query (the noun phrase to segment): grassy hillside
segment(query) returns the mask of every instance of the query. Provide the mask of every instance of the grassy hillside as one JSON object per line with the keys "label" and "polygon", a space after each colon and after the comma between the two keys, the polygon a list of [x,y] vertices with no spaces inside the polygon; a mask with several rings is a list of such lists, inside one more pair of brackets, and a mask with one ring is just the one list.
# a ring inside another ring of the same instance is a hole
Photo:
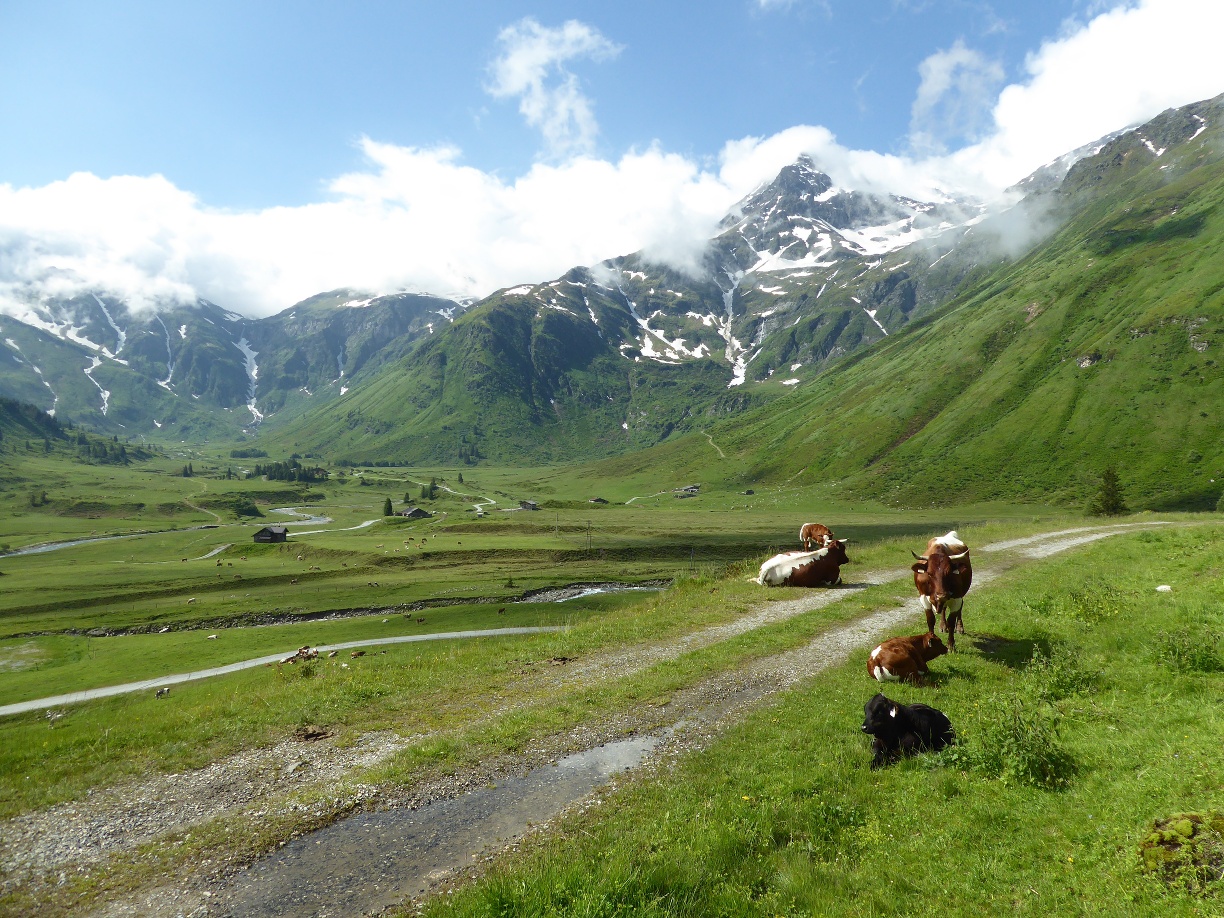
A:
{"label": "grassy hillside", "polygon": [[864,353],[855,355],[775,404],[709,431],[726,458],[717,460],[697,438],[599,466],[592,474],[630,474],[645,468],[672,470],[679,478],[703,474],[739,482],[837,483],[839,489],[909,506],[1004,498],[1078,502],[1092,492],[1105,465],[1115,465],[1133,505],[1155,509],[1212,509],[1224,490],[1224,447],[1219,414],[1224,388],[1218,353],[1224,342],[1224,172],[1217,133],[1208,132],[1159,159],[1135,136],[1123,137],[1069,176],[1062,207],[1076,213],[1056,235],[1024,258],[1001,268],[946,307]]}
{"label": "grassy hillside", "polygon": [[[655,444],[700,412],[717,413],[727,398],[740,407],[752,399],[725,393],[730,371],[711,362],[685,367],[628,361],[610,346],[601,329],[624,320],[622,310],[571,291],[556,296],[562,308],[540,308],[533,299],[512,296],[458,318],[448,332],[427,341],[409,358],[336,404],[260,439],[266,448],[300,452],[313,451],[352,461],[392,460],[405,465],[440,459],[467,462],[489,459],[502,463],[596,457]],[[589,320],[588,307],[599,315],[599,325]]]}

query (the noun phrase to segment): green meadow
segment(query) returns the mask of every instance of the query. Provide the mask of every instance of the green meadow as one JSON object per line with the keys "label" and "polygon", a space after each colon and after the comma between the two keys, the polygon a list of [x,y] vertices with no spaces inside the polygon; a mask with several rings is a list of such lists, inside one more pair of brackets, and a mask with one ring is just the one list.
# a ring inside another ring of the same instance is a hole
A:
{"label": "green meadow", "polygon": [[[788,588],[766,592],[746,581],[769,553],[797,546],[798,527],[809,518],[826,519],[851,543],[855,565],[845,571],[906,569],[909,548],[921,548],[930,534],[956,527],[980,540],[1061,526],[1065,516],[1028,507],[984,506],[959,512],[902,515],[882,509],[841,510],[798,490],[764,488],[753,495],[717,488],[683,499],[656,483],[652,492],[632,481],[604,489],[609,504],[588,504],[589,486],[571,470],[482,470],[460,485],[454,469],[360,469],[311,488],[309,501],[282,504],[332,521],[293,526],[286,544],[256,545],[250,539],[260,524],[293,518],[275,513],[269,482],[225,480],[223,464],[195,455],[196,476],[186,479],[157,466],[120,469],[126,494],[194,502],[200,493],[251,492],[263,516],[256,520],[202,517],[187,507],[181,519],[100,517],[87,522],[109,526],[82,534],[77,517],[59,515],[56,505],[22,508],[23,519],[38,518],[43,542],[122,534],[128,536],[0,559],[0,705],[219,666],[311,645],[508,626],[566,626],[563,634],[397,646],[340,674],[339,660],[316,669],[344,677],[319,680],[316,703],[296,683],[288,694],[250,705],[273,671],[262,669],[175,687],[170,707],[146,693],[70,706],[48,736],[42,713],[6,718],[5,766],[0,769],[7,812],[66,798],[125,774],[190,767],[242,748],[267,745],[312,718],[360,731],[398,723],[408,733],[434,729],[401,700],[425,669],[434,688],[475,708],[525,646],[546,660],[672,637],[732,619],[754,604],[797,594]],[[530,590],[591,582],[678,584],[671,589],[597,594],[559,603],[530,601]],[[436,515],[420,522],[380,516],[387,495],[399,509],[406,494]],[[520,498],[538,501],[541,511],[470,513],[474,502],[516,507]],[[26,777],[54,746],[54,780],[31,782]],[[692,582],[718,582],[719,603],[694,602]],[[420,501],[420,486],[432,479],[455,492]],[[89,495],[83,480],[75,483],[96,507],[115,500],[109,491]],[[861,613],[860,603],[839,603],[825,618]],[[719,665],[762,650],[748,642]],[[467,672],[474,659],[488,672],[479,680]],[[358,674],[380,672],[374,688]]]}
{"label": "green meadow", "polygon": [[890,686],[885,692],[896,701],[929,703],[948,713],[959,735],[955,747],[871,771],[869,742],[859,731],[863,703],[880,687],[863,672],[868,648],[755,713],[700,752],[660,767],[648,779],[630,780],[599,807],[562,820],[473,884],[428,903],[427,915],[746,915],[1219,915],[1224,852],[1217,846],[1204,868],[1173,864],[1162,874],[1141,870],[1140,845],[1157,821],[1178,813],[1224,810],[1224,714],[1218,701],[1224,686],[1224,609],[1220,607],[1221,529],[1217,526],[1130,534],[1009,572],[973,597],[967,649],[934,662],[931,687]]}
{"label": "green meadow", "polygon": [[[193,452],[114,469],[112,481],[89,480],[90,469],[47,462],[48,502],[35,506],[22,486],[5,489],[4,540],[29,545],[118,536],[38,553],[0,556],[0,705],[350,641],[513,626],[562,626],[556,633],[392,645],[295,666],[273,665],[174,686],[166,699],[145,691],[0,719],[0,815],[12,817],[154,773],[173,774],[285,741],[305,725],[323,725],[342,746],[378,731],[402,738],[394,756],[345,780],[394,791],[631,713],[661,726],[672,695],[806,643],[830,628],[910,600],[909,551],[954,527],[973,545],[1104,522],[1038,506],[999,503],[903,512],[786,484],[745,488],[720,462],[697,482],[659,471],[592,483],[581,469],[475,469],[429,468],[358,468],[308,487],[226,477],[227,460]],[[1211,516],[1138,514],[1123,521],[1171,526],[1111,538],[1046,561],[1026,560],[972,591],[963,652],[936,661],[933,687],[889,689],[901,701],[923,700],[949,711],[962,742],[951,751],[874,773],[858,727],[863,703],[877,688],[861,673],[866,647],[664,772],[633,780],[606,805],[529,844],[485,879],[431,909],[462,914],[887,914],[899,911],[892,897],[924,890],[921,911],[997,909],[1192,914],[1202,900],[1135,873],[1135,840],[1162,814],[1220,808],[1218,706],[1220,529]],[[589,683],[568,683],[555,662],[674,642],[805,592],[748,582],[769,553],[795,547],[801,522],[823,520],[851,542],[844,583],[864,588],[830,605]],[[38,907],[64,915],[208,858],[238,865],[316,823],[292,812],[258,827],[241,815],[218,815],[181,848],[150,847],[75,880]],[[532,601],[529,591],[578,583],[652,584],[649,590],[594,594],[562,602]],[[252,543],[258,527],[294,520],[279,507],[330,520],[293,525],[285,545]],[[35,893],[17,888],[0,901],[0,912],[26,914]],[[424,521],[381,516],[385,499],[435,514]],[[867,586],[866,572],[896,577]],[[419,497],[432,478],[436,497]]]}

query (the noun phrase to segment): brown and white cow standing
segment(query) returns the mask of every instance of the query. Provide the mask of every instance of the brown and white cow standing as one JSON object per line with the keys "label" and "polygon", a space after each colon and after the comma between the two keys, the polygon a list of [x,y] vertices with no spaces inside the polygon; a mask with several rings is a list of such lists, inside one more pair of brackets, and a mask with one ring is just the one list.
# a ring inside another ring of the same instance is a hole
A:
{"label": "brown and white cow standing", "polygon": [[801,543],[807,551],[824,546],[834,538],[832,531],[825,525],[817,523],[806,523],[801,526],[799,536]]}
{"label": "brown and white cow standing", "polygon": [[920,556],[911,551],[917,561],[911,567],[926,617],[929,633],[934,634],[936,614],[938,616],[941,630],[949,634],[948,649],[955,652],[955,633],[964,633],[962,618],[963,598],[971,586],[972,572],[968,548],[954,530],[943,536],[932,538],[928,543],[925,555]]}
{"label": "brown and white cow standing", "polygon": [[928,671],[927,663],[939,656],[947,653],[947,648],[939,637],[930,632],[910,637],[894,637],[883,642],[870,653],[867,666],[869,675],[880,682],[891,681],[905,681],[921,686]]}
{"label": "brown and white cow standing", "polygon": [[762,585],[775,586],[781,585],[802,587],[833,586],[840,582],[840,565],[850,563],[845,551],[846,541],[831,540],[820,550],[809,552],[785,552],[771,558],[762,565],[756,582]]}

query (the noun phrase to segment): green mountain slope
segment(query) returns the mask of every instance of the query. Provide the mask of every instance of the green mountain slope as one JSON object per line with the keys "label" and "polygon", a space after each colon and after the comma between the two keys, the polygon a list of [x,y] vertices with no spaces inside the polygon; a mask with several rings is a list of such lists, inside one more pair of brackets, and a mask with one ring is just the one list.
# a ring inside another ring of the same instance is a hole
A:
{"label": "green mountain slope", "polygon": [[134,311],[115,297],[92,294],[30,302],[20,317],[0,316],[0,395],[36,404],[55,415],[109,434],[192,441],[238,437],[265,419],[274,424],[335,398],[354,381],[374,376],[383,365],[398,359],[464,307],[455,301],[420,294],[394,294],[380,298],[343,288],[309,298],[275,316],[249,320],[203,300],[186,305],[166,301],[154,309]]}
{"label": "green mountain slope", "polygon": [[699,410],[715,412],[728,405],[744,407],[743,393],[727,394],[728,370],[713,363],[684,367],[628,359],[610,343],[629,316],[607,290],[591,286],[585,271],[575,270],[556,289],[547,308],[525,293],[508,293],[456,319],[446,332],[426,341],[408,357],[330,406],[260,438],[267,448],[316,453],[356,461],[391,460],[409,463],[445,458],[451,461],[490,459],[503,463],[600,456],[651,445],[671,434],[677,422]]}
{"label": "green mountain slope", "polygon": [[[1217,100],[1167,114],[1141,131],[1123,136],[1070,171],[1056,204],[1072,217],[1055,236],[1014,264],[1005,265],[947,306],[833,368],[774,405],[713,429],[730,480],[837,484],[838,489],[910,505],[938,505],[994,498],[1081,501],[1093,490],[1105,465],[1116,466],[1133,507],[1212,509],[1224,488],[1224,375],[1220,365],[1224,342],[1224,106]],[[602,474],[654,467],[685,477],[720,475],[707,450],[682,443],[601,467]]]}

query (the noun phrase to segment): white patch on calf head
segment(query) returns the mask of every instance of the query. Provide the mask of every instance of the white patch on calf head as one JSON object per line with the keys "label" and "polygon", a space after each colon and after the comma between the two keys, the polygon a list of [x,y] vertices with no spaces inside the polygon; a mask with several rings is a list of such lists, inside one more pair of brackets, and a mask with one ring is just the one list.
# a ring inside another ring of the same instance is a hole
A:
{"label": "white patch on calf head", "polygon": [[897,714],[898,708],[894,705],[890,710],[890,717],[895,718]]}

